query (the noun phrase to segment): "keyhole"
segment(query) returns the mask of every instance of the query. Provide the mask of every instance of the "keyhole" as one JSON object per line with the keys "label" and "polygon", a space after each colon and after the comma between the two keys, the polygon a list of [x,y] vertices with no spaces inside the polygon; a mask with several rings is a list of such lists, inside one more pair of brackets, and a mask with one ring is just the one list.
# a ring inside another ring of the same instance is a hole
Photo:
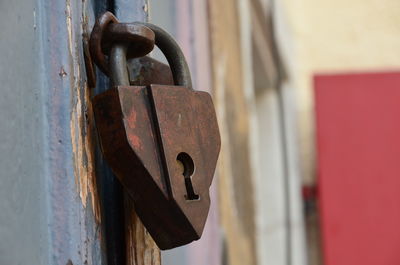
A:
{"label": "keyhole", "polygon": [[194,163],[192,159],[187,153],[182,152],[178,154],[177,159],[178,164],[182,167],[182,174],[184,177],[186,189],[186,194],[185,196],[186,200],[199,200],[200,196],[195,193],[192,183],[191,177],[194,173],[195,167]]}

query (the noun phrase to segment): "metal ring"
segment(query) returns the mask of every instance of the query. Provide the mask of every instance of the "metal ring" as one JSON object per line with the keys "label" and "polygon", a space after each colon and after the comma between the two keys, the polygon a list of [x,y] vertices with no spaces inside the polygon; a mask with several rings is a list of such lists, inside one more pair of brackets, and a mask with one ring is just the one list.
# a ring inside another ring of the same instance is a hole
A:
{"label": "metal ring", "polygon": [[127,58],[134,58],[141,57],[149,53],[153,50],[155,41],[155,35],[152,30],[145,26],[134,23],[119,23],[115,16],[109,12],[104,12],[97,20],[92,31],[90,41],[90,51],[94,61],[105,74],[109,76],[110,73],[109,68],[109,61],[105,54],[109,55],[113,45],[117,43],[126,43],[128,48]]}
{"label": "metal ring", "polygon": [[151,52],[154,48],[155,42],[155,33],[149,28],[145,26],[134,23],[115,23],[109,25],[106,30],[102,43],[102,49],[104,54],[110,54],[111,48],[114,44],[119,43],[123,43],[127,44],[127,59],[142,57],[146,55]]}
{"label": "metal ring", "polygon": [[102,50],[102,41],[104,32],[106,27],[111,23],[117,23],[119,22],[115,16],[110,12],[107,11],[100,16],[96,21],[91,34],[89,43],[91,56],[100,69],[108,76],[108,61],[105,56]]}
{"label": "metal ring", "polygon": [[[165,55],[171,69],[175,85],[180,85],[192,89],[192,84],[190,72],[186,60],[182,51],[172,36],[158,26],[148,23],[143,22],[125,23],[119,23],[115,16],[110,12],[105,12],[98,18],[91,34],[90,43],[90,51],[94,61],[105,74],[109,76],[108,61],[103,53],[104,49],[108,52],[115,43],[128,43],[127,59],[131,58],[144,56],[153,49],[155,43]],[[103,38],[106,33],[109,40],[106,43]]]}

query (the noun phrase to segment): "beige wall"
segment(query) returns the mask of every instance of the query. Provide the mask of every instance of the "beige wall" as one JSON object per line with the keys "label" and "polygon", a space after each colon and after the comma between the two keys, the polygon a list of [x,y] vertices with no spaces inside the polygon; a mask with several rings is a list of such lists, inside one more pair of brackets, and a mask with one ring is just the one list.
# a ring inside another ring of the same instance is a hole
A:
{"label": "beige wall", "polygon": [[[315,144],[313,86],[312,79],[315,74],[324,73],[400,70],[400,1],[394,0],[274,0],[275,27],[279,49],[282,57],[287,75],[287,79],[284,85],[287,94],[293,98],[290,111],[294,116],[290,124],[297,137],[297,141],[291,145],[292,149],[291,155],[295,155],[301,169],[299,173],[304,184],[315,184]],[[307,235],[308,264],[312,265],[321,264],[318,221],[318,213],[311,213],[306,217]]]}
{"label": "beige wall", "polygon": [[280,31],[279,40],[289,78],[289,85],[295,92],[298,117],[298,127],[300,132],[298,137],[303,179],[305,183],[314,183],[314,134],[312,77],[315,73],[330,72],[381,71],[381,70],[400,69],[400,0],[275,0],[278,25]]}
{"label": "beige wall", "polygon": [[[288,251],[293,264],[316,264],[319,256],[309,257],[309,263],[304,256],[305,248],[303,231],[304,227],[302,207],[300,197],[300,178],[305,183],[313,183],[315,178],[314,161],[314,116],[313,109],[312,76],[319,72],[325,72],[378,70],[400,68],[400,20],[397,16],[400,10],[400,0],[383,0],[379,1],[365,0],[302,0],[274,0],[275,31],[287,78],[282,87],[285,112],[288,176],[288,185],[281,188],[290,195],[286,198],[282,198],[283,193],[277,189],[285,174],[273,171],[273,166],[279,167],[279,161],[272,161],[267,155],[276,158],[279,154],[279,139],[261,126],[277,126],[268,124],[269,118],[280,119],[273,111],[275,103],[268,96],[277,97],[268,86],[252,90],[254,80],[249,79],[252,70],[249,66],[249,18],[246,9],[246,4],[259,1],[236,0],[221,0],[209,2],[209,19],[211,35],[214,98],[217,110],[223,144],[218,169],[220,217],[226,243],[225,253],[230,264],[275,264],[285,263]],[[290,250],[279,249],[278,235],[282,238],[286,228],[284,214],[272,211],[274,206],[281,211],[288,206],[282,206],[284,200],[288,200],[290,205],[287,218],[291,232]],[[254,143],[257,133],[261,136],[259,140],[273,142],[277,147],[260,148],[262,141],[256,142],[260,152],[255,152]],[[268,231],[269,224],[276,220],[279,225]],[[255,90],[268,90],[270,94],[261,94]],[[268,194],[268,203],[265,202],[264,194]],[[265,159],[274,164],[269,167]],[[310,224],[316,229],[314,220]],[[274,237],[275,244],[269,244]],[[266,6],[268,1],[260,1]],[[260,130],[255,130],[255,123]],[[319,248],[313,248],[317,253]]]}

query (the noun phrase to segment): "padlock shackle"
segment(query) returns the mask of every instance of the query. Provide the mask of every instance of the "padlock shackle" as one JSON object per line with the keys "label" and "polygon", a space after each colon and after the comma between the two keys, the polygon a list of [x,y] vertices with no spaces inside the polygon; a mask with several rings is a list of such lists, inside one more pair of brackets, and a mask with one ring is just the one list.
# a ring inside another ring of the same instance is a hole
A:
{"label": "padlock shackle", "polygon": [[[192,82],[189,68],[184,55],[174,38],[164,30],[157,26],[149,23],[141,22],[134,22],[134,24],[144,26],[149,28],[155,33],[155,44],[163,53],[167,60],[170,67],[175,85],[182,86],[192,90]],[[129,43],[124,43],[115,43],[111,49],[109,59],[110,77],[112,85],[129,85],[129,79],[126,60]]]}
{"label": "padlock shackle", "polygon": [[110,75],[111,85],[114,86],[120,85],[123,86],[128,86],[130,85],[128,72],[127,67],[127,60],[126,60],[128,45],[127,43],[115,43],[112,47],[110,53],[109,59]]}
{"label": "padlock shackle", "polygon": [[171,35],[161,28],[155,25],[150,23],[140,22],[135,22],[135,24],[142,25],[147,27],[151,29],[155,34],[155,44],[163,53],[167,60],[170,67],[175,85],[184,86],[192,90],[192,84],[190,72],[189,68],[184,55],[182,51],[179,46],[175,40]]}

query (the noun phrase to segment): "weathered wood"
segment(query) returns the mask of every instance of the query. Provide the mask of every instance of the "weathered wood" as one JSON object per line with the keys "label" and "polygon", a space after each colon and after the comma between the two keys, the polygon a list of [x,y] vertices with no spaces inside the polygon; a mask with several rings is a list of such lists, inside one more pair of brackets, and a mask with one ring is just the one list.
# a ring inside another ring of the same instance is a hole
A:
{"label": "weathered wood", "polygon": [[[0,190],[1,199],[0,236],[2,240],[0,247],[0,264],[105,264],[100,206],[94,167],[94,148],[95,144],[93,122],[90,103],[91,96],[87,87],[83,60],[82,37],[94,20],[93,12],[101,10],[114,1],[75,1],[65,0],[47,1],[42,0],[25,2],[13,1],[1,2],[0,21],[11,24],[3,29],[0,44],[4,51],[0,55],[1,66],[0,77],[4,94],[0,101],[1,117],[4,121],[1,127],[2,155],[0,166],[2,170]],[[150,239],[146,233],[141,237],[134,237],[127,233],[132,239],[131,250],[135,245],[135,265],[160,264],[159,252],[157,248],[148,243]],[[123,1],[130,4],[132,14],[144,14],[143,1],[137,0]],[[138,222],[131,222],[137,227],[143,228]]]}
{"label": "weathered wood", "polygon": [[244,81],[242,71],[242,66],[239,15],[236,1],[223,0],[219,1],[209,1],[211,38],[212,48],[213,83],[215,91],[215,101],[221,134],[222,142],[222,149],[219,161],[219,168],[218,175],[219,179],[220,211],[222,225],[225,231],[227,256],[230,264],[256,264],[255,251],[255,235],[253,189],[250,164],[249,141],[249,116],[244,89]]}
{"label": "weathered wood", "polygon": [[139,219],[136,213],[135,214],[134,206],[131,199],[127,193],[124,194],[125,217],[125,221],[126,249],[127,261],[126,265],[161,265],[161,254],[159,249]]}

